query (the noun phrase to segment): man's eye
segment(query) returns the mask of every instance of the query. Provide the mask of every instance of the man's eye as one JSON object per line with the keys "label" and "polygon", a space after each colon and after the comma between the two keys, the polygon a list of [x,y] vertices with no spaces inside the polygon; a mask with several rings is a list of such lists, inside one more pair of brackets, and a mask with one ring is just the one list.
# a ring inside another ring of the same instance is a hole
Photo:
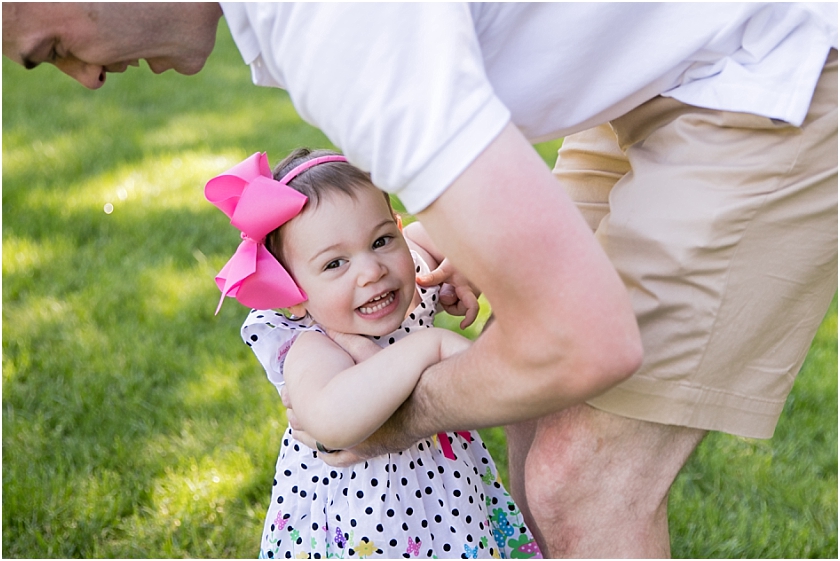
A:
{"label": "man's eye", "polygon": [[380,248],[386,245],[391,241],[392,237],[390,236],[383,236],[381,237],[376,239],[373,244],[373,248],[375,249]]}

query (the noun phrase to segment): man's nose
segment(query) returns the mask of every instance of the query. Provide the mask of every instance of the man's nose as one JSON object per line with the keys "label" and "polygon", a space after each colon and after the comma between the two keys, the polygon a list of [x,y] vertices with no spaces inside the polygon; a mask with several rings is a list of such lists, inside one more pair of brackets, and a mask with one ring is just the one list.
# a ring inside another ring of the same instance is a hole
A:
{"label": "man's nose", "polygon": [[106,73],[104,66],[89,64],[73,58],[59,60],[55,63],[57,68],[89,89],[98,89],[105,83]]}

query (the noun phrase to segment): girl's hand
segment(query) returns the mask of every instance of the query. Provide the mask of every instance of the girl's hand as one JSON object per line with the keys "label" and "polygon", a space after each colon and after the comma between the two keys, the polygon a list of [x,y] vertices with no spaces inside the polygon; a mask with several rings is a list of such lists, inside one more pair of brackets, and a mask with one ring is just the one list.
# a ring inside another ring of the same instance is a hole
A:
{"label": "girl's hand", "polygon": [[364,361],[380,351],[381,349],[378,345],[365,336],[343,333],[327,329],[327,335],[351,356],[356,364]]}
{"label": "girl's hand", "polygon": [[479,289],[470,283],[461,273],[457,271],[446,257],[437,268],[427,274],[417,275],[416,280],[417,284],[423,287],[430,287],[441,285],[439,300],[446,313],[457,316],[464,316],[464,320],[460,324],[461,329],[464,329],[473,323],[477,317],[479,310],[477,298],[481,293]]}

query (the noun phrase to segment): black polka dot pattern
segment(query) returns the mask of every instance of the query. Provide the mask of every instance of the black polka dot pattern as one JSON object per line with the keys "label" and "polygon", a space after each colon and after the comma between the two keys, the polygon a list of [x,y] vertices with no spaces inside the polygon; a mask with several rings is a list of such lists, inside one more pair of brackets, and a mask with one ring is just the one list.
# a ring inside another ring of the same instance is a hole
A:
{"label": "black polka dot pattern", "polygon": [[[436,439],[424,439],[403,452],[380,456],[347,468],[336,468],[325,465],[312,450],[293,439],[291,429],[287,427],[279,457],[260,549],[261,558],[413,558],[512,558],[527,558],[537,555],[536,545],[512,499],[498,481],[494,464],[477,433],[471,432],[471,442],[459,435],[448,435],[457,459],[451,460],[445,457]],[[254,310],[248,317],[242,330],[243,339],[257,355],[272,382],[281,388],[283,347],[290,347],[300,331],[320,330],[317,326],[291,320],[274,311]],[[433,325],[438,289],[422,289],[422,302],[394,332],[373,340],[381,346],[393,344],[413,332]],[[414,255],[418,273],[429,269]]]}
{"label": "black polka dot pattern", "polygon": [[537,549],[517,507],[498,480],[496,468],[476,432],[471,433],[471,443],[459,435],[451,435],[453,445],[465,451],[454,460],[446,460],[438,444],[427,438],[400,454],[384,455],[347,468],[332,468],[311,457],[311,451],[298,443],[299,450],[295,450],[291,430],[287,429],[277,468],[276,481],[261,544],[261,557],[285,558],[287,553],[293,558],[303,553],[322,558],[333,556],[387,558],[489,558],[501,553],[506,557],[526,558],[536,556]]}

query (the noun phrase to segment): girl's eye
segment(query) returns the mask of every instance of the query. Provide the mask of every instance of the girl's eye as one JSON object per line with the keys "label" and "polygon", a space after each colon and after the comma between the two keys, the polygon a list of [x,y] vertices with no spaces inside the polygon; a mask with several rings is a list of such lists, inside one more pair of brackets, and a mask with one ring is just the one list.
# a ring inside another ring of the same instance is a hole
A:
{"label": "girl's eye", "polygon": [[388,244],[392,240],[392,236],[383,236],[381,237],[376,239],[373,244],[372,248],[377,249],[383,247]]}
{"label": "girl's eye", "polygon": [[340,267],[343,261],[342,259],[335,259],[326,264],[326,265],[323,270],[330,270],[335,269]]}

